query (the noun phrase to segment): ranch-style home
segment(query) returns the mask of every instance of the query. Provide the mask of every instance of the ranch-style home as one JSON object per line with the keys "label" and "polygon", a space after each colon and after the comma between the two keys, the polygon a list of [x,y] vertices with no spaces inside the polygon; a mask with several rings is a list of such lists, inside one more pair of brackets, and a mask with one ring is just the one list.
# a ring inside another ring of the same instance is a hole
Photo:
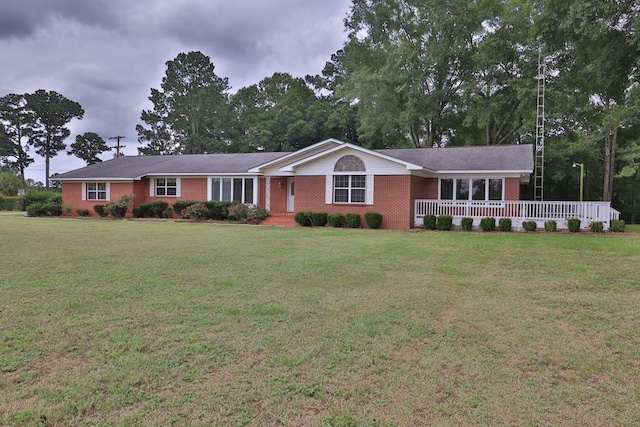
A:
{"label": "ranch-style home", "polygon": [[[382,228],[409,228],[422,225],[424,214],[454,215],[454,224],[459,224],[462,217],[512,217],[516,228],[524,219],[543,220],[556,217],[560,222],[578,212],[570,206],[549,207],[549,203],[520,201],[521,184],[528,182],[533,171],[534,153],[532,145],[372,150],[334,139],[329,139],[294,152],[275,152],[158,156],[124,156],[58,175],[54,178],[62,183],[62,199],[64,203],[93,212],[93,205],[119,200],[122,195],[135,194],[135,205],[163,199],[171,205],[178,200],[219,201],[233,201],[264,206],[273,215],[285,215],[304,210],[332,213],[355,213],[378,212],[383,215]],[[611,215],[602,205],[602,215]],[[592,216],[583,221],[599,219]]]}

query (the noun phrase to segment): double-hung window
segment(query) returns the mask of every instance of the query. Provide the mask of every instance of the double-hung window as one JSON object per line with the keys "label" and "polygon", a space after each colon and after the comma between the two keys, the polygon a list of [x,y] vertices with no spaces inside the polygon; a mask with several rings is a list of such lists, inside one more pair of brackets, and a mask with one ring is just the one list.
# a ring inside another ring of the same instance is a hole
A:
{"label": "double-hung window", "polygon": [[107,183],[102,182],[87,182],[86,185],[86,200],[108,200],[108,196]]}
{"label": "double-hung window", "polygon": [[155,196],[165,196],[174,197],[178,196],[178,178],[155,178]]}
{"label": "double-hung window", "polygon": [[333,183],[333,193],[332,198],[334,203],[365,203],[367,195],[367,176],[361,173],[366,171],[363,160],[353,155],[347,155],[340,158],[336,163],[334,168]]}
{"label": "double-hung window", "polygon": [[476,201],[498,201],[503,200],[503,178],[457,178],[453,179],[440,179],[440,200],[456,200],[465,201],[469,200]]}
{"label": "double-hung window", "polygon": [[211,201],[230,201],[248,204],[254,203],[254,178],[236,177],[214,177],[210,179],[211,189]]}

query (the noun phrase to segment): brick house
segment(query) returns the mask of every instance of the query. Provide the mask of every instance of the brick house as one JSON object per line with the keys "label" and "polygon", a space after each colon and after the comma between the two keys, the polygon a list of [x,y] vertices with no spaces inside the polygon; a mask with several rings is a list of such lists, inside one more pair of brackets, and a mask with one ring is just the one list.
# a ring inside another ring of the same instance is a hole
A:
{"label": "brick house", "polygon": [[185,155],[165,156],[124,156],[58,175],[54,178],[62,183],[62,200],[75,208],[86,208],[93,214],[93,205],[118,200],[122,195],[135,194],[135,205],[162,199],[171,205],[179,199],[206,201],[235,201],[263,206],[273,214],[285,214],[304,210],[364,214],[373,210],[383,215],[383,228],[409,228],[420,225],[425,213],[422,202],[433,202],[459,209],[462,204],[495,209],[508,201],[519,201],[521,182],[527,182],[533,170],[533,145],[372,150],[333,139],[329,139],[294,152]]}

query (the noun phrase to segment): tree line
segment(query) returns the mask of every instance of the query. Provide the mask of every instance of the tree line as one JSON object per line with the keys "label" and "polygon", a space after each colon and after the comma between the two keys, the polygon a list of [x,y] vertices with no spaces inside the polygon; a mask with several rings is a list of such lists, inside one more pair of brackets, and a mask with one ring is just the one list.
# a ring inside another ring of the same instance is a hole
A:
{"label": "tree line", "polygon": [[[638,204],[640,143],[640,89],[638,85],[640,66],[640,10],[635,0],[600,1],[582,0],[547,2],[540,0],[489,0],[462,2],[443,2],[439,0],[354,0],[344,24],[348,37],[343,47],[332,55],[319,75],[300,78],[281,72],[232,93],[227,78],[217,76],[211,59],[200,52],[182,53],[166,63],[166,71],[159,88],[151,88],[151,108],[141,112],[141,123],[136,127],[142,155],[155,155],[296,150],[330,137],[371,148],[434,147],[462,145],[534,143],[536,134],[536,100],[539,58],[545,67],[546,99],[545,195],[552,200],[577,200],[578,172],[571,166],[575,161],[585,166],[585,200],[611,200],[634,223]],[[100,143],[88,136],[76,142],[76,153],[83,153]]]}

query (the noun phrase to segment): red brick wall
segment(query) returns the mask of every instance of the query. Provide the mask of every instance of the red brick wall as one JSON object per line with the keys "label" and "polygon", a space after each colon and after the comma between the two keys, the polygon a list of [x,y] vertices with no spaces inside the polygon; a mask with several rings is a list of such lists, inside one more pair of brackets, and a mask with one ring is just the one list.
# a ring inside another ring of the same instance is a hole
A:
{"label": "red brick wall", "polygon": [[425,191],[424,195],[417,197],[423,199],[439,199],[438,186],[438,178],[425,178]]}
{"label": "red brick wall", "polygon": [[[325,188],[326,180],[325,176],[296,176],[295,211],[311,210],[316,212],[323,211],[329,213],[358,213],[362,215],[363,227],[366,227],[363,214],[374,211],[381,213],[383,217],[382,228],[411,228],[413,220],[412,214],[413,206],[412,195],[424,190],[424,185],[420,183],[421,179],[407,175],[400,176],[376,176],[374,183],[374,205],[358,204],[325,204]],[[414,186],[419,187],[414,190]]]}
{"label": "red brick wall", "polygon": [[87,209],[92,217],[96,215],[93,207],[98,204],[105,204],[111,201],[115,201],[119,200],[121,196],[126,195],[134,194],[134,184],[130,182],[124,183],[114,182],[110,183],[110,200],[106,201],[94,200],[82,200],[82,183],[78,182],[62,182],[62,202],[66,204],[71,204],[73,209],[72,215],[77,215],[77,209]]}
{"label": "red brick wall", "polygon": [[520,200],[520,178],[505,178],[505,200]]}

